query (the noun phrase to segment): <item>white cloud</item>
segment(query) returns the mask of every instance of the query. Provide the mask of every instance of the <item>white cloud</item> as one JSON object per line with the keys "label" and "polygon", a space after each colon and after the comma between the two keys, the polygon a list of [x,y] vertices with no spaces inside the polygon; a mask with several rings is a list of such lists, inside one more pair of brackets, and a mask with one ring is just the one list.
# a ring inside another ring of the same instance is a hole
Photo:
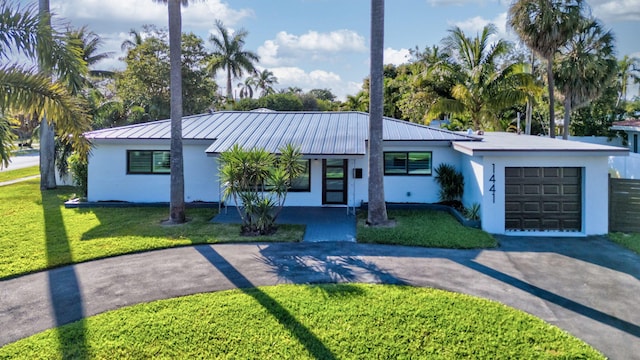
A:
{"label": "white cloud", "polygon": [[310,31],[302,35],[298,35],[290,34],[284,31],[279,32],[274,39],[265,41],[263,45],[258,48],[257,52],[261,59],[261,63],[270,66],[279,66],[295,64],[300,59],[320,61],[324,60],[339,53],[349,53],[366,51],[366,49],[364,37],[353,31],[349,30],[338,30],[333,32],[321,33],[314,31]]}
{"label": "white cloud", "polygon": [[607,22],[632,21],[640,21],[640,0],[590,0],[589,3],[591,6],[595,16]]}
{"label": "white cloud", "polygon": [[518,39],[515,33],[507,29],[507,12],[499,13],[494,19],[488,19],[478,16],[463,21],[450,23],[450,24],[458,27],[465,32],[466,36],[474,36],[482,31],[485,26],[491,23],[496,26],[497,32],[491,39],[492,42],[497,40],[498,38],[514,42],[516,42]]}
{"label": "white cloud", "polygon": [[408,62],[411,56],[409,50],[404,48],[397,50],[392,48],[388,48],[384,50],[384,64],[388,64],[399,65]]}
{"label": "white cloud", "polygon": [[[107,1],[93,0],[73,0],[63,1],[53,0],[51,4],[52,12],[77,25],[90,23],[92,30],[99,32],[112,31],[117,28],[125,31],[131,28],[139,28],[144,24],[154,24],[160,27],[167,27],[167,7],[152,0],[111,0]],[[193,2],[188,6],[182,8],[183,30],[204,30],[212,27],[216,19],[220,19],[226,24],[232,25],[244,18],[253,16],[252,10],[246,9],[234,9],[221,0],[211,0],[200,2]]]}
{"label": "white cloud", "polygon": [[306,92],[312,89],[319,88],[326,88],[331,90],[334,95],[340,100],[344,100],[347,95],[357,93],[361,88],[361,83],[349,82],[344,81],[337,73],[321,70],[313,70],[308,72],[298,67],[277,67],[268,69],[278,78],[278,83],[277,88],[286,89],[290,87],[298,87]]}
{"label": "white cloud", "polygon": [[471,4],[484,4],[488,1],[486,0],[429,0],[426,2],[430,4],[430,5],[435,7],[440,6],[450,6],[452,5],[457,6],[461,6]]}

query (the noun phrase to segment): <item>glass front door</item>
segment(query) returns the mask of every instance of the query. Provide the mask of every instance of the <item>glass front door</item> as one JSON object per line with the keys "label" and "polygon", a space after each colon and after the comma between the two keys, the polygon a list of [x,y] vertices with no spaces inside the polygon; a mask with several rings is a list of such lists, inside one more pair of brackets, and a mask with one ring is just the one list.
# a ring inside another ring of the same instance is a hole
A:
{"label": "glass front door", "polygon": [[347,160],[339,159],[325,159],[323,162],[323,204],[347,204],[347,188],[348,178],[347,174],[348,164]]}

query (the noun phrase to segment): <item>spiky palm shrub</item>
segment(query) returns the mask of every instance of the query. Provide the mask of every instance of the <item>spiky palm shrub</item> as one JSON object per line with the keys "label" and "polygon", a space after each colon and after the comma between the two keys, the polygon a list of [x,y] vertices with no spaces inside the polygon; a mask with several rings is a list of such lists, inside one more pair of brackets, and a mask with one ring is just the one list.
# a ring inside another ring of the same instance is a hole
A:
{"label": "spiky palm shrub", "polygon": [[440,191],[439,195],[440,201],[459,201],[462,197],[464,189],[464,179],[462,173],[456,170],[452,165],[443,163],[435,169],[436,174],[435,179],[440,186]]}
{"label": "spiky palm shrub", "polygon": [[242,222],[242,233],[246,235],[265,235],[273,233],[276,229],[275,222],[284,205],[291,181],[302,174],[304,167],[301,161],[301,154],[298,148],[288,145],[279,149],[280,155],[276,156],[262,149],[256,149],[246,150],[237,145],[220,155],[220,176],[224,187],[223,200],[232,198]]}

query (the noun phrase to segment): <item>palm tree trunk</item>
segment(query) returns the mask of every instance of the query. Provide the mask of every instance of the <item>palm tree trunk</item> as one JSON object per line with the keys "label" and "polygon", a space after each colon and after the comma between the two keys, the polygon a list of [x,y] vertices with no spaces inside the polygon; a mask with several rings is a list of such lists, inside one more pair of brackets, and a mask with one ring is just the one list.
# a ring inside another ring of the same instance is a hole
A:
{"label": "palm tree trunk", "polygon": [[[53,123],[48,121],[45,114],[41,120],[40,129],[40,155],[39,164],[41,177],[40,186],[41,190],[54,189],[56,188],[55,168],[55,131]],[[51,24],[49,0],[39,0],[39,13],[41,17],[41,21],[46,21],[49,26]],[[40,64],[40,70],[44,71],[42,64]]]}
{"label": "palm tree trunk", "polygon": [[[526,116],[525,134],[527,135],[531,135],[532,115],[533,100],[533,96],[529,95],[527,99],[526,109],[526,113],[525,118]],[[535,55],[533,51],[531,51],[531,72],[532,76],[535,76]]]}
{"label": "palm tree trunk", "polygon": [[572,110],[570,97],[568,96],[567,95],[564,101],[564,112],[563,135],[563,139],[568,141],[571,110]]}
{"label": "palm tree trunk", "polygon": [[388,221],[385,199],[384,186],[383,155],[383,60],[384,38],[384,0],[371,0],[371,27],[370,92],[369,149],[368,153],[369,157],[368,200],[368,224],[374,226],[385,225]]}
{"label": "palm tree trunk", "polygon": [[553,56],[547,59],[547,76],[548,82],[549,104],[549,108],[550,130],[550,137],[554,139],[556,135],[555,116],[554,109],[555,105],[554,90],[553,64]]}
{"label": "palm tree trunk", "polygon": [[182,86],[181,63],[181,4],[180,0],[168,0],[169,26],[170,66],[170,84],[171,92],[170,101],[171,121],[170,178],[170,215],[169,222],[177,224],[185,222],[184,182],[183,163],[182,124]]}
{"label": "palm tree trunk", "polygon": [[227,73],[227,99],[230,101],[235,100],[233,99],[232,86],[232,76],[230,67],[227,65],[228,66]]}

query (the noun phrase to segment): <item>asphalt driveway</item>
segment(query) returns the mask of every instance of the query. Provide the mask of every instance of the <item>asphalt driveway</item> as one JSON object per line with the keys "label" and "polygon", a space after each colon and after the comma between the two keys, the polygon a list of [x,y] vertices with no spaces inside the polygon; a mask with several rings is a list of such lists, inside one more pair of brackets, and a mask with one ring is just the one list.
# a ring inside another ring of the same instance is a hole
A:
{"label": "asphalt driveway", "polygon": [[346,243],[299,243],[202,245],[128,255],[85,263],[0,281],[0,346],[49,328],[113,309],[138,303],[190,294],[236,288],[292,283],[351,282],[404,284],[445,289],[496,300],[535,315],[562,328],[589,343],[613,359],[640,359],[640,257],[602,238],[520,238],[500,237],[501,247],[488,250],[449,250]]}

